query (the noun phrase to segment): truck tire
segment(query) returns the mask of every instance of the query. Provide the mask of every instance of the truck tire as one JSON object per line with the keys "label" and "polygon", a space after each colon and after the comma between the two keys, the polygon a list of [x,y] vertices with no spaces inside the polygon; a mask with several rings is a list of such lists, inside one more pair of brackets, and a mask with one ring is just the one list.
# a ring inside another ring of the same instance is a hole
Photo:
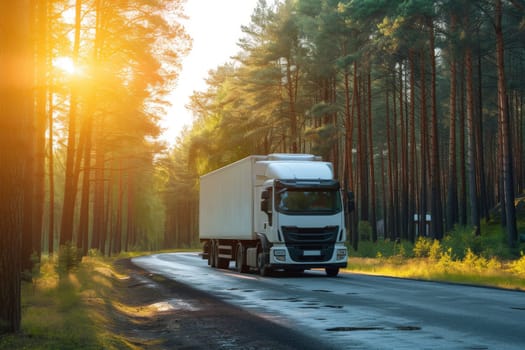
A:
{"label": "truck tire", "polygon": [[214,248],[215,263],[215,267],[221,269],[228,269],[230,260],[225,258],[221,258],[220,255],[220,250],[219,248],[220,242],[219,240],[215,240]]}
{"label": "truck tire", "polygon": [[332,267],[328,268],[325,268],[325,271],[328,277],[336,277],[338,275],[339,271],[339,267]]}
{"label": "truck tire", "polygon": [[217,263],[216,254],[217,256],[216,249],[216,245],[214,240],[213,239],[210,243],[209,249],[210,251],[209,256],[210,266],[213,268],[217,267]]}
{"label": "truck tire", "polygon": [[268,258],[268,254],[263,252],[259,252],[257,258],[258,267],[260,276],[265,277],[270,275],[271,270],[267,265]]}
{"label": "truck tire", "polygon": [[228,269],[229,267],[229,260],[227,259],[222,258],[218,258],[218,261],[217,268],[222,269]]}
{"label": "truck tire", "polygon": [[242,244],[243,243],[239,243],[237,244],[236,257],[235,264],[236,270],[240,273],[244,273],[248,271],[247,266],[245,262],[246,261],[245,254],[245,249]]}
{"label": "truck tire", "polygon": [[208,241],[204,243],[203,248],[203,258],[206,257],[208,266],[211,266],[211,261],[212,263],[211,256],[211,248],[210,241]]}

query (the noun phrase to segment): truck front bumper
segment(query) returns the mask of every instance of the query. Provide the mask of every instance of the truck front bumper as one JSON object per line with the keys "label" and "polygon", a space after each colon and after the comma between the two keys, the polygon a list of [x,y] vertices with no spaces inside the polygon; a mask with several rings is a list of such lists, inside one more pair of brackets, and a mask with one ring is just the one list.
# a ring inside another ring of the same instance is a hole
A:
{"label": "truck front bumper", "polygon": [[269,265],[274,268],[285,269],[295,269],[299,270],[303,269],[320,268],[329,268],[336,267],[345,268],[347,265],[348,254],[347,249],[343,244],[336,244],[333,248],[331,256],[326,256],[325,252],[318,249],[301,249],[297,247],[289,248],[294,250],[292,255],[286,245],[275,245],[270,248]]}

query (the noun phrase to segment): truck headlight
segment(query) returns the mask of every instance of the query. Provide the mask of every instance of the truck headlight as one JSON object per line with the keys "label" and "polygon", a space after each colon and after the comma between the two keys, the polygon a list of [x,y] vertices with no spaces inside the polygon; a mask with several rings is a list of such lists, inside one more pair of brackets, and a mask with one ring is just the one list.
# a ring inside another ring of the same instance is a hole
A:
{"label": "truck headlight", "polygon": [[336,261],[337,260],[341,260],[346,258],[347,254],[347,250],[345,249],[337,249]]}
{"label": "truck headlight", "polygon": [[274,256],[277,261],[283,261],[283,263],[286,259],[286,250],[282,249],[275,249],[273,252]]}

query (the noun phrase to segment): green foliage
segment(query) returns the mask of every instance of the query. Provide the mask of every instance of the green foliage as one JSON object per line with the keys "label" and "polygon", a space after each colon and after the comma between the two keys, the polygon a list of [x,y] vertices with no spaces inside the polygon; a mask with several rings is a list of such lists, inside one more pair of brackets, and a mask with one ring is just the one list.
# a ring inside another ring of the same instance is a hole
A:
{"label": "green foliage", "polygon": [[82,259],[81,252],[77,247],[68,242],[64,245],[60,246],[59,249],[57,264],[56,268],[58,272],[62,275],[66,274],[78,267]]}
{"label": "green foliage", "polygon": [[0,337],[0,349],[63,349],[67,350],[84,349],[104,349],[100,341],[96,325],[89,313],[89,308],[84,303],[82,288],[93,275],[93,269],[85,270],[85,266],[79,263],[74,273],[64,277],[58,278],[58,265],[54,260],[43,257],[41,265],[41,274],[36,280],[36,291],[30,283],[22,283],[22,330],[21,334],[4,337]]}
{"label": "green foliage", "polygon": [[350,258],[349,268],[359,271],[365,271],[403,277],[421,278],[435,280],[498,286],[509,288],[525,288],[525,255],[521,251],[520,258],[516,259],[513,252],[505,243],[505,233],[499,224],[489,224],[485,223],[482,228],[483,235],[477,237],[471,228],[465,227],[456,227],[440,241],[420,236],[413,245],[408,242],[379,241],[375,243],[365,241],[360,244],[359,252],[354,252],[350,256],[367,258],[361,263],[357,259]]}
{"label": "green foliage", "polygon": [[367,221],[359,221],[358,226],[359,237],[360,241],[370,241],[371,239],[372,232],[372,228],[369,222]]}
{"label": "green foliage", "polygon": [[521,257],[511,263],[511,269],[517,274],[525,278],[525,255],[522,250],[521,255]]}
{"label": "green foliage", "polygon": [[[430,246],[429,254],[428,257],[430,261],[438,261],[443,255],[443,249],[439,241],[437,240],[433,240],[431,245]],[[451,255],[452,249],[446,251]]]}
{"label": "green foliage", "polygon": [[413,243],[406,241],[402,241],[394,242],[382,240],[378,240],[377,242],[367,241],[363,241],[359,243],[359,249],[356,251],[354,250],[351,255],[356,256],[367,258],[377,258],[404,257],[412,257]]}
{"label": "green foliage", "polygon": [[414,255],[417,258],[425,258],[430,256],[430,253],[433,241],[425,237],[421,236],[419,236],[415,244],[413,249]]}

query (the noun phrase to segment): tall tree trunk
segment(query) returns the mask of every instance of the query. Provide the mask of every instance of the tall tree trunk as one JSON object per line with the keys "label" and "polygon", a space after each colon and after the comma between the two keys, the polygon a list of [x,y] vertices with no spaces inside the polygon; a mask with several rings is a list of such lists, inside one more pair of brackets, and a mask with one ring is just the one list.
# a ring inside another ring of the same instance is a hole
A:
{"label": "tall tree trunk", "polygon": [[413,49],[409,49],[410,91],[409,133],[409,140],[410,144],[408,165],[409,164],[408,182],[409,186],[408,193],[409,191],[408,213],[409,217],[408,236],[410,241],[415,241],[415,224],[412,222],[413,216],[416,212],[417,192],[418,194],[417,185],[417,176],[416,171],[417,167],[416,144],[415,110],[415,74],[416,66],[414,61],[415,59],[415,53]]}
{"label": "tall tree trunk", "polygon": [[428,178],[427,180],[429,166],[428,153],[428,137],[427,130],[428,126],[427,117],[427,106],[426,81],[425,56],[424,52],[420,52],[420,75],[421,97],[420,138],[421,157],[420,155],[421,162],[420,187],[421,191],[420,200],[419,229],[420,235],[424,236],[428,235],[426,222],[426,218],[428,207]]}
{"label": "tall tree trunk", "polygon": [[510,133],[509,118],[507,106],[507,100],[504,59],[504,45],[502,25],[502,7],[501,0],[495,0],[495,21],[496,43],[496,58],[498,77],[498,122],[501,133],[501,138],[500,142],[502,151],[502,155],[503,169],[502,173],[504,186],[504,199],[506,210],[506,227],[508,243],[510,247],[515,247],[517,242],[517,237],[516,216],[514,202],[514,178],[512,161],[513,161]]}
{"label": "tall tree trunk", "polygon": [[431,170],[430,174],[431,188],[432,237],[440,240],[443,236],[443,212],[441,194],[441,172],[439,150],[439,137],[437,117],[436,77],[435,47],[434,42],[434,27],[432,18],[428,18],[428,26],[430,30],[430,39],[429,37],[430,53],[431,81],[431,109],[432,113],[431,118],[431,156],[430,154]]}
{"label": "tall tree trunk", "polygon": [[[345,107],[344,114],[345,112],[345,153],[344,158],[345,164],[344,168],[345,173],[344,177],[345,181],[345,191],[354,191],[353,172],[353,155],[352,151],[353,147],[353,130],[354,126],[352,97],[350,93],[350,84],[349,79],[350,73],[348,69],[345,69],[344,76],[344,85]],[[347,214],[347,231],[352,232],[352,236],[348,237],[349,241],[354,242],[353,232],[357,230],[354,229],[355,217],[355,211]],[[357,249],[356,245],[353,249]]]}
{"label": "tall tree trunk", "polygon": [[[457,186],[456,133],[456,112],[457,104],[456,100],[457,90],[457,84],[456,61],[453,44],[449,44],[450,70],[450,80],[449,111],[450,115],[449,142],[448,174],[447,201],[446,229],[449,230],[458,222],[458,201]],[[456,15],[451,15],[450,31],[454,34],[456,29]]]}
{"label": "tall tree trunk", "polygon": [[94,192],[93,215],[93,226],[92,247],[99,250],[103,253],[105,253],[105,236],[106,232],[105,217],[105,199],[104,201],[105,193],[104,189],[105,185],[104,172],[105,166],[105,158],[103,142],[101,134],[103,132],[101,129],[97,136],[97,140],[95,150]]}
{"label": "tall tree trunk", "polygon": [[373,242],[377,242],[377,235],[376,212],[376,204],[375,173],[374,169],[375,165],[374,158],[373,142],[372,117],[372,106],[371,75],[369,69],[368,76],[367,87],[368,91],[367,95],[368,103],[368,148],[369,158],[370,166],[369,164],[370,178],[370,201],[371,205],[370,216],[370,223],[372,230],[371,234],[373,234],[371,238]]}
{"label": "tall tree trunk", "polygon": [[466,80],[467,128],[466,132],[467,140],[468,182],[468,188],[471,212],[471,223],[474,227],[475,236],[480,234],[480,226],[479,203],[477,193],[476,170],[475,144],[474,119],[473,91],[472,72],[472,52],[470,47],[467,47],[465,54]]}
{"label": "tall tree trunk", "polygon": [[[466,143],[465,139],[466,135],[465,124],[466,126],[465,109],[465,91],[466,77],[463,63],[461,67],[460,101],[459,126],[459,175],[461,183],[461,187],[458,200],[459,204],[459,221],[460,225],[465,226],[467,225],[467,195],[466,156]],[[465,56],[463,56],[462,62],[465,62]]]}
{"label": "tall tree trunk", "polygon": [[477,118],[474,124],[475,128],[476,138],[475,136],[478,162],[479,164],[477,177],[479,182],[478,183],[480,203],[480,217],[484,217],[487,221],[490,219],[489,206],[490,202],[487,192],[485,169],[484,143],[483,130],[483,94],[482,96],[483,85],[482,80],[483,76],[482,72],[481,55],[480,40],[478,40],[478,45],[477,54],[478,62],[477,66],[478,70],[478,107],[475,116]]}
{"label": "tall tree trunk", "polygon": [[89,210],[90,200],[91,166],[92,122],[93,118],[91,113],[85,115],[84,125],[81,132],[84,134],[85,141],[83,156],[82,187],[79,218],[78,235],[78,245],[81,249],[83,257],[87,255],[89,247]]}
{"label": "tall tree trunk", "polygon": [[366,135],[366,121],[365,112],[366,106],[363,95],[365,90],[364,90],[363,86],[366,82],[359,75],[357,79],[358,93],[358,97],[356,100],[357,124],[357,158],[359,166],[358,171],[359,176],[358,181],[359,190],[360,214],[359,221],[368,221],[369,217],[368,179],[367,158]]}
{"label": "tall tree trunk", "polygon": [[[76,127],[78,115],[78,86],[72,85],[69,106],[68,131],[65,179],[63,209],[62,214],[60,236],[60,245],[68,243],[73,243],[73,226],[78,180],[78,171],[75,167],[77,155],[77,127]],[[81,0],[76,0],[75,11],[75,29],[73,55],[72,55],[74,63],[77,64],[78,60],[80,44],[81,10]]]}
{"label": "tall tree trunk", "polygon": [[[82,188],[81,201],[78,230],[79,242],[83,256],[87,255],[89,248],[89,213],[91,193],[91,183],[92,169],[91,164],[92,160],[93,126],[95,116],[96,94],[95,85],[90,85],[88,109],[84,116],[82,125],[81,134],[84,144],[83,151],[83,167]],[[99,55],[103,40],[101,25],[101,17],[100,0],[97,0],[95,4],[95,13],[96,17],[95,26],[95,36],[93,52],[93,61],[95,65],[99,63]]]}
{"label": "tall tree trunk", "polygon": [[396,236],[394,214],[394,182],[393,171],[394,165],[393,156],[391,131],[390,114],[390,106],[389,83],[385,91],[385,107],[386,135],[386,139],[388,159],[387,168],[388,189],[387,192],[389,193],[384,196],[388,198],[385,214],[386,219],[385,222],[385,237],[388,237],[391,241],[395,240]]}
{"label": "tall tree trunk", "polygon": [[33,118],[33,52],[31,32],[30,1],[1,1],[0,6],[0,122],[0,231],[1,235],[0,244],[0,334],[13,333],[20,331],[21,319],[21,238],[24,221],[33,219],[24,215],[24,196],[23,179],[28,175],[25,171],[29,152],[27,138],[31,136],[30,129]]}
{"label": "tall tree trunk", "polygon": [[49,5],[47,0],[41,0],[36,2],[36,14],[35,18],[38,35],[36,42],[36,70],[35,111],[36,115],[35,122],[35,181],[34,190],[35,195],[34,199],[33,234],[33,250],[37,255],[39,261],[42,248],[42,240],[45,197],[45,175],[46,143],[47,107],[47,96],[49,87],[49,83],[46,74],[51,68],[51,61],[48,54],[49,42],[49,34],[47,29],[49,24],[48,10]]}
{"label": "tall tree trunk", "polygon": [[[351,120],[352,127],[346,137],[350,136],[352,141],[353,125],[353,121],[355,118],[355,112],[359,103],[358,80],[357,66],[357,62],[354,62],[353,68],[353,95],[352,112],[350,116]],[[353,213],[351,213],[351,217],[354,220],[351,220],[352,226],[351,233],[352,231],[352,245],[355,251],[358,249],[358,243],[359,237],[357,229],[358,221],[359,221],[358,214],[358,208],[361,203],[357,202]],[[350,154],[349,159],[352,159],[352,150],[353,144],[349,142],[350,150]],[[353,173],[350,170],[349,174],[349,178],[352,178]],[[351,167],[348,169],[353,170],[353,168]],[[357,196],[354,198],[358,198]]]}
{"label": "tall tree trunk", "polygon": [[291,63],[291,59],[289,57],[286,64],[287,94],[289,107],[288,112],[290,129],[291,147],[290,151],[293,153],[297,153],[299,148],[299,137],[297,116],[296,107],[296,93],[297,91],[295,86],[297,82],[292,75],[297,74],[299,73],[297,72],[292,73]]}
{"label": "tall tree trunk", "polygon": [[399,70],[399,97],[400,111],[401,155],[401,166],[400,173],[401,177],[400,184],[400,199],[401,203],[400,208],[400,223],[401,237],[404,239],[409,239],[409,229],[408,227],[411,216],[408,211],[409,203],[408,205],[409,198],[408,189],[409,185],[408,178],[408,131],[407,120],[405,112],[405,100],[406,88],[403,77],[406,65],[401,64]]}
{"label": "tall tree trunk", "polygon": [[49,127],[48,134],[48,168],[49,198],[48,221],[48,254],[51,256],[54,252],[54,247],[55,219],[55,192],[54,169],[54,139],[53,132],[54,128],[53,117],[54,112],[53,103],[53,93],[50,91],[48,94],[48,102],[49,106],[48,119],[49,119],[48,123]]}

